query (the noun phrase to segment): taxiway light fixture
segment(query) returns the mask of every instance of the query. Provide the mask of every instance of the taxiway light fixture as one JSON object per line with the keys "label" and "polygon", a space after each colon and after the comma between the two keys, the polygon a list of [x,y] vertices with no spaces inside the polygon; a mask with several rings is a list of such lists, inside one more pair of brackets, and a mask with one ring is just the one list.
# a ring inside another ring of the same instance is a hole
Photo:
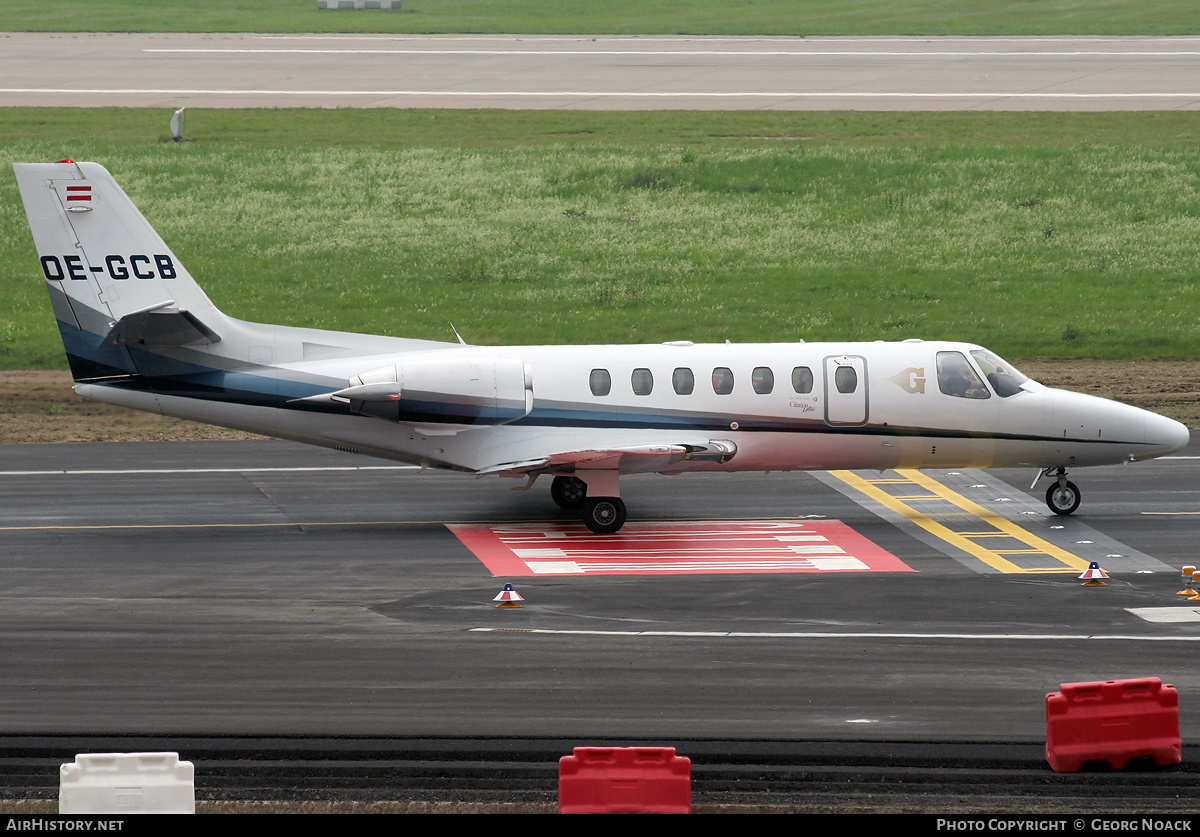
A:
{"label": "taxiway light fixture", "polygon": [[506,583],[501,592],[492,600],[500,603],[495,607],[502,608],[520,608],[523,598],[513,587],[511,583]]}
{"label": "taxiway light fixture", "polygon": [[1100,568],[1098,562],[1091,562],[1088,569],[1078,577],[1085,582],[1082,586],[1107,586],[1105,581],[1108,577],[1104,570]]}

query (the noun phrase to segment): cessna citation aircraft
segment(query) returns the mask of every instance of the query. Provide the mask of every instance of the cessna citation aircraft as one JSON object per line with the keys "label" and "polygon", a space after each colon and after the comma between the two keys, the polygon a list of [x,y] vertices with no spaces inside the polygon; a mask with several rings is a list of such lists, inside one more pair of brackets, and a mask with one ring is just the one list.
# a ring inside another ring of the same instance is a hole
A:
{"label": "cessna citation aircraft", "polygon": [[983,347],[953,342],[706,344],[676,341],[660,345],[491,347],[250,323],[232,318],[219,311],[102,165],[66,160],[50,164],[16,164],[14,168],[78,394],[98,401],[362,454],[476,474],[526,479],[526,489],[542,474],[552,477],[550,496],[563,509],[579,509],[589,530],[616,533],[627,519],[618,484],[623,475],[656,472],[1028,467],[1051,479],[1046,501],[1054,514],[1072,514],[1080,504],[1080,491],[1067,478],[1067,469],[1153,458],[1179,450],[1190,441],[1185,425],[1129,405],[1041,386]]}

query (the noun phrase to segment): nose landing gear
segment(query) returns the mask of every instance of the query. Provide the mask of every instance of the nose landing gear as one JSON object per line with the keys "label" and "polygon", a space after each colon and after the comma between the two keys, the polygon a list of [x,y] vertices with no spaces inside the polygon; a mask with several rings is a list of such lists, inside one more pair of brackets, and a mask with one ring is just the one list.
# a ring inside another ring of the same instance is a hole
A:
{"label": "nose landing gear", "polygon": [[1056,481],[1048,489],[1046,493],[1046,504],[1055,515],[1069,515],[1076,511],[1081,501],[1081,492],[1075,484],[1067,480],[1066,468],[1061,467],[1045,469],[1039,473],[1039,478],[1043,476],[1053,477]]}

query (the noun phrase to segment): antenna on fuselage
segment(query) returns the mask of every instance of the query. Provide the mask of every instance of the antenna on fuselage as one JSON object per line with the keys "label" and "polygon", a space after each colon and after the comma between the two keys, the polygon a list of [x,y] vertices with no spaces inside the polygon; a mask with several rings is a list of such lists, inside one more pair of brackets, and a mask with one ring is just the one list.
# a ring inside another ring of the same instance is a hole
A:
{"label": "antenna on fuselage", "polygon": [[451,328],[455,335],[461,345],[468,345],[459,333],[452,322],[450,324]]}

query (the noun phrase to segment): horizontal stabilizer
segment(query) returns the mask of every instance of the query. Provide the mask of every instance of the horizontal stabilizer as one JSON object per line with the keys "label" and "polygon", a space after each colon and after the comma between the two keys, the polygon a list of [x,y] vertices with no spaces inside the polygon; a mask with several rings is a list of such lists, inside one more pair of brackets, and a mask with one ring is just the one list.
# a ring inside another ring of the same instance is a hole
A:
{"label": "horizontal stabilizer", "polygon": [[173,308],[173,300],[148,309],[125,315],[115,322],[101,343],[99,347],[130,346],[157,347],[186,345],[198,343],[214,344],[222,339],[189,311]]}

